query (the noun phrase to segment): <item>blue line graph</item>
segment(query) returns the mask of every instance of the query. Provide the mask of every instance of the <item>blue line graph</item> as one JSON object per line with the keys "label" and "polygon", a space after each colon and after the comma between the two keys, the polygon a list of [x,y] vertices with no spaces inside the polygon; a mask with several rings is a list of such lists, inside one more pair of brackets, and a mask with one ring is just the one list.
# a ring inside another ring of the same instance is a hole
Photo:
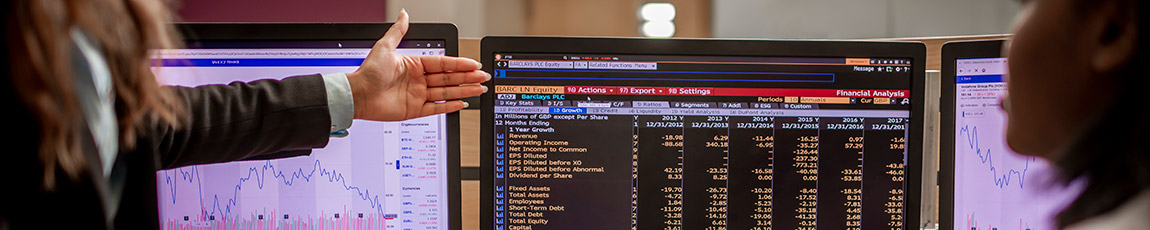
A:
{"label": "blue line graph", "polygon": [[383,215],[383,205],[378,194],[373,196],[368,189],[363,189],[357,186],[348,185],[342,173],[324,168],[319,160],[315,160],[312,169],[305,173],[304,169],[300,168],[287,174],[283,171],[277,170],[272,161],[268,160],[262,166],[248,167],[246,176],[238,178],[231,197],[221,206],[219,195],[212,195],[211,208],[207,208],[203,194],[202,182],[198,166],[192,166],[174,169],[164,172],[165,182],[170,188],[172,197],[172,203],[175,204],[177,180],[185,181],[198,185],[200,207],[204,216],[213,216],[218,213],[224,216],[231,216],[232,208],[238,204],[239,193],[243,188],[243,183],[255,178],[257,188],[262,190],[267,179],[266,175],[270,171],[275,179],[287,186],[291,186],[297,183],[296,179],[302,179],[305,183],[310,182],[317,176],[333,183],[339,182],[345,190],[355,192],[361,199],[370,203],[370,207]]}
{"label": "blue line graph", "polygon": [[989,166],[989,171],[991,172],[995,186],[1000,188],[1004,188],[1011,185],[1012,179],[1017,178],[1017,182],[1019,189],[1024,188],[1026,174],[1030,167],[1030,163],[1036,161],[1036,157],[1031,156],[1025,157],[1024,166],[1021,170],[1012,169],[1008,169],[1000,175],[998,169],[995,165],[993,159],[992,149],[988,148],[983,148],[980,144],[978,131],[978,127],[967,125],[958,130],[960,136],[965,135],[969,148],[979,159],[982,163]]}

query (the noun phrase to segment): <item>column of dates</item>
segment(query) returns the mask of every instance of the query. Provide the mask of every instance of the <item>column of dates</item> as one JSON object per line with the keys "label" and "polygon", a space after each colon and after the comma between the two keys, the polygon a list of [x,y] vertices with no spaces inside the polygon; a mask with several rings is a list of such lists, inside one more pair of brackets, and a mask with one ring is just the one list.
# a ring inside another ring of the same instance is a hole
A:
{"label": "column of dates", "polygon": [[821,144],[818,162],[818,166],[824,177],[820,178],[819,185],[820,192],[818,196],[819,206],[818,211],[819,226],[826,228],[857,230],[861,228],[861,204],[862,176],[864,128],[863,119],[851,117],[838,118],[824,117],[820,122],[823,128],[819,135]]}
{"label": "column of dates", "polygon": [[775,124],[780,125],[775,130],[774,184],[789,185],[785,187],[779,186],[774,188],[773,229],[789,229],[814,230],[816,226],[816,217],[819,143],[819,117],[775,117]]}
{"label": "column of dates", "polygon": [[638,153],[638,175],[636,186],[638,192],[637,205],[639,209],[635,211],[637,229],[652,230],[681,230],[683,193],[682,174],[683,116],[635,116],[635,146],[633,151]]}
{"label": "column of dates", "polygon": [[729,166],[730,170],[728,192],[730,201],[729,206],[728,225],[730,229],[770,230],[772,222],[773,183],[774,144],[774,117],[731,117],[729,130],[730,138]]}
{"label": "column of dates", "polygon": [[727,172],[728,124],[728,117],[722,116],[688,116],[684,118],[683,145],[683,183],[689,186],[684,186],[683,197],[683,229],[718,230],[726,229],[727,203]]}
{"label": "column of dates", "polygon": [[863,172],[864,181],[863,190],[863,196],[874,198],[863,201],[863,229],[903,229],[904,223],[905,193],[904,195],[905,175],[906,129],[908,125],[906,118],[867,118],[865,122],[865,136],[864,145],[868,147],[864,163],[864,168],[870,169]]}

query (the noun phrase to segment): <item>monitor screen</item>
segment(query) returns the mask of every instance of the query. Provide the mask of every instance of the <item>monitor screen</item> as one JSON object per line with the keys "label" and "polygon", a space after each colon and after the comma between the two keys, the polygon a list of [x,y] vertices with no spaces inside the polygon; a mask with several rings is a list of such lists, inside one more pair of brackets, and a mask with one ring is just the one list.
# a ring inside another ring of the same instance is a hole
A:
{"label": "monitor screen", "polygon": [[1021,155],[1011,151],[1006,142],[1005,133],[1007,118],[1000,105],[1007,88],[1003,78],[1007,68],[1007,58],[958,58],[955,65],[954,100],[954,192],[953,229],[975,230],[1008,229],[1037,230],[1056,229],[1053,219],[1062,208],[1078,194],[1075,189],[1052,188],[1054,169],[1042,158]]}
{"label": "monitor screen", "polygon": [[[349,130],[350,135],[342,138],[331,138],[325,148],[314,150],[311,155],[283,159],[246,161],[190,166],[156,172],[161,229],[348,229],[448,229],[448,146],[447,115],[437,115],[399,122],[376,122],[357,120]],[[152,68],[162,84],[184,86],[246,82],[262,79],[281,79],[289,76],[354,72],[362,62],[374,41],[331,41],[199,42],[188,45],[195,49],[158,50],[162,65]],[[446,42],[438,40],[405,40],[399,45],[398,53],[416,55],[444,55]]]}
{"label": "monitor screen", "polygon": [[665,229],[914,229],[908,214],[908,180],[912,76],[913,57],[842,57],[659,55],[635,55],[571,53],[514,53],[494,51],[493,148],[492,175],[493,229]]}

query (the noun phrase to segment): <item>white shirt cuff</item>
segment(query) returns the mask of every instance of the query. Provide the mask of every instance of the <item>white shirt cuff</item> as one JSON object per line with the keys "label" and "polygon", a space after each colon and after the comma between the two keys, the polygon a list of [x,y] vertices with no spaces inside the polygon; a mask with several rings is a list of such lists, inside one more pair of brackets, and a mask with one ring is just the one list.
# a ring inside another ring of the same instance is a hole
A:
{"label": "white shirt cuff", "polygon": [[322,74],[327,96],[327,100],[332,127],[331,132],[335,132],[348,129],[352,124],[354,113],[354,103],[349,81],[344,73],[338,73],[334,74]]}

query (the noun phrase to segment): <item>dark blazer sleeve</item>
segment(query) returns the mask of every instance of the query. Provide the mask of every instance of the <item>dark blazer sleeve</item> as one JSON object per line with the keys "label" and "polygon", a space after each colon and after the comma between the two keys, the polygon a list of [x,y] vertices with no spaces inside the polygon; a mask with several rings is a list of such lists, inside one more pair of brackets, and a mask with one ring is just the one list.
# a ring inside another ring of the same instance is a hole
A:
{"label": "dark blazer sleeve", "polygon": [[181,101],[186,110],[185,123],[177,127],[158,123],[150,132],[142,133],[155,148],[156,160],[161,168],[171,168],[195,164],[213,163],[247,159],[264,159],[305,155],[310,154],[311,149],[326,146],[329,137],[331,122],[324,83],[320,75],[312,75],[287,78],[283,80],[263,80],[247,83],[237,82],[226,85],[211,85],[192,88],[178,87],[169,87]]}

